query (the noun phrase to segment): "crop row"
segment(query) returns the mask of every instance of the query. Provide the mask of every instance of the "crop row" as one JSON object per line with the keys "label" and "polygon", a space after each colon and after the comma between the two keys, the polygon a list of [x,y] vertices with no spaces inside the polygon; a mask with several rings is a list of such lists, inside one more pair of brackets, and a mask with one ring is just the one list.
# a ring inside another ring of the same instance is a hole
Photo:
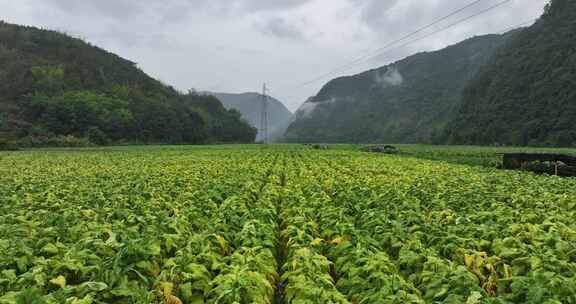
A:
{"label": "crop row", "polygon": [[213,149],[186,150],[91,152],[32,152],[5,154],[0,160],[0,253],[0,299],[0,303],[32,302],[43,303],[291,303],[576,303],[576,186],[575,180],[488,170],[414,159],[339,151],[310,151],[292,148],[267,150]]}
{"label": "crop row", "polygon": [[[222,155],[218,156],[170,153],[161,157],[146,154],[126,155],[118,153],[110,155],[90,154],[67,155],[51,154],[34,157],[25,161],[4,159],[15,163],[9,175],[3,175],[0,190],[3,203],[0,207],[0,272],[0,303],[13,303],[17,297],[41,298],[48,303],[76,302],[81,303],[149,303],[172,300],[179,296],[182,301],[193,303],[196,299],[216,301],[225,293],[226,284],[236,284],[235,276],[251,270],[246,264],[268,267],[267,273],[272,277],[276,272],[273,239],[260,235],[270,222],[259,222],[263,217],[258,211],[267,212],[267,206],[259,206],[258,195],[268,182],[268,175],[275,158],[271,155],[241,156],[242,161]],[[267,257],[267,263],[253,262],[249,258]],[[274,292],[270,285],[266,292]]]}

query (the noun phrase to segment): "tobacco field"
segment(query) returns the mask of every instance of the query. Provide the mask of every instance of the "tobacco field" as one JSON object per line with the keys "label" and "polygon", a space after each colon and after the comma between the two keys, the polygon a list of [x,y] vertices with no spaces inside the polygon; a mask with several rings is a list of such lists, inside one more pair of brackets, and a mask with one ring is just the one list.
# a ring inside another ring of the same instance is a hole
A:
{"label": "tobacco field", "polygon": [[297,146],[244,147],[229,146],[200,148],[128,148],[92,150],[0,152],[0,304],[25,303],[192,303],[231,304],[314,303],[357,304],[426,303],[466,304],[495,303],[576,303],[576,179],[490,169],[414,158],[335,149],[320,151]]}

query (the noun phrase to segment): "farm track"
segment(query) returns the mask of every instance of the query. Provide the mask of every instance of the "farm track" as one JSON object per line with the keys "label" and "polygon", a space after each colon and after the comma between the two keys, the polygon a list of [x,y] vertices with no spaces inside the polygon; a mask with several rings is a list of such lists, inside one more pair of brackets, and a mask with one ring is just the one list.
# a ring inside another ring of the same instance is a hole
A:
{"label": "farm track", "polygon": [[[281,196],[275,206],[277,218],[277,224],[276,237],[277,241],[276,254],[277,269],[278,279],[276,283],[276,286],[272,303],[275,304],[282,304],[286,303],[285,298],[285,292],[286,282],[282,278],[284,274],[283,267],[287,260],[287,240],[282,236],[282,232],[286,225],[283,220],[279,215],[282,214],[282,209],[283,197]],[[286,167],[288,164],[288,157],[282,157],[282,170],[279,171],[280,182],[279,186],[283,189],[286,185]]]}

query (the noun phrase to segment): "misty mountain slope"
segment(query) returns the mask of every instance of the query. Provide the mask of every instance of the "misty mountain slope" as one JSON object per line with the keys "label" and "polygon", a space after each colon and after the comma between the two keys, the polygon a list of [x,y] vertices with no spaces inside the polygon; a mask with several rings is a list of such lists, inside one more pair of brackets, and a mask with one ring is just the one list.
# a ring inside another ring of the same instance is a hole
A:
{"label": "misty mountain slope", "polygon": [[[247,120],[253,127],[260,128],[262,111],[262,94],[256,93],[228,94],[229,93],[206,93],[214,96],[220,100],[227,109],[234,109],[240,112],[243,118]],[[267,105],[269,128],[269,135],[271,139],[275,139],[283,135],[291,120],[292,114],[281,101],[269,96]],[[258,134],[256,141],[261,139],[260,134]]]}
{"label": "misty mountain slope", "polygon": [[430,142],[440,131],[451,117],[459,103],[462,90],[479,69],[503,43],[508,35],[489,35],[472,38],[439,51],[417,54],[387,66],[352,76],[339,78],[331,81],[322,88],[318,94],[305,103],[295,115],[295,120],[288,129],[285,136],[287,142],[384,142],[403,143]]}
{"label": "misty mountain slope", "polygon": [[484,144],[570,146],[576,146],[576,0],[553,0],[541,19],[509,41],[469,85],[463,95],[463,104],[456,118],[449,126],[445,134],[448,142],[463,144]]}
{"label": "misty mountain slope", "polygon": [[192,94],[183,94],[147,75],[132,62],[81,40],[53,31],[5,23],[0,21],[0,141],[14,141],[38,144],[50,143],[52,138],[73,137],[77,138],[94,137],[99,143],[110,142],[150,143],[189,143],[194,144],[214,142],[253,142],[256,131],[241,119],[239,112],[226,110],[215,97]]}

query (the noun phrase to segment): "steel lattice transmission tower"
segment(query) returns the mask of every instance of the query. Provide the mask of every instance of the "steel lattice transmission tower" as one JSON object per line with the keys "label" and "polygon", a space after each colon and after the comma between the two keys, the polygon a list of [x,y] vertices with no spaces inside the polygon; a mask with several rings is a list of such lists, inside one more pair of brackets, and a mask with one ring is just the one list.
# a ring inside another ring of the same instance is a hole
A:
{"label": "steel lattice transmission tower", "polygon": [[268,143],[268,108],[267,110],[268,104],[268,94],[266,84],[263,85],[262,100],[262,108],[260,124],[260,131],[261,139],[264,144]]}

